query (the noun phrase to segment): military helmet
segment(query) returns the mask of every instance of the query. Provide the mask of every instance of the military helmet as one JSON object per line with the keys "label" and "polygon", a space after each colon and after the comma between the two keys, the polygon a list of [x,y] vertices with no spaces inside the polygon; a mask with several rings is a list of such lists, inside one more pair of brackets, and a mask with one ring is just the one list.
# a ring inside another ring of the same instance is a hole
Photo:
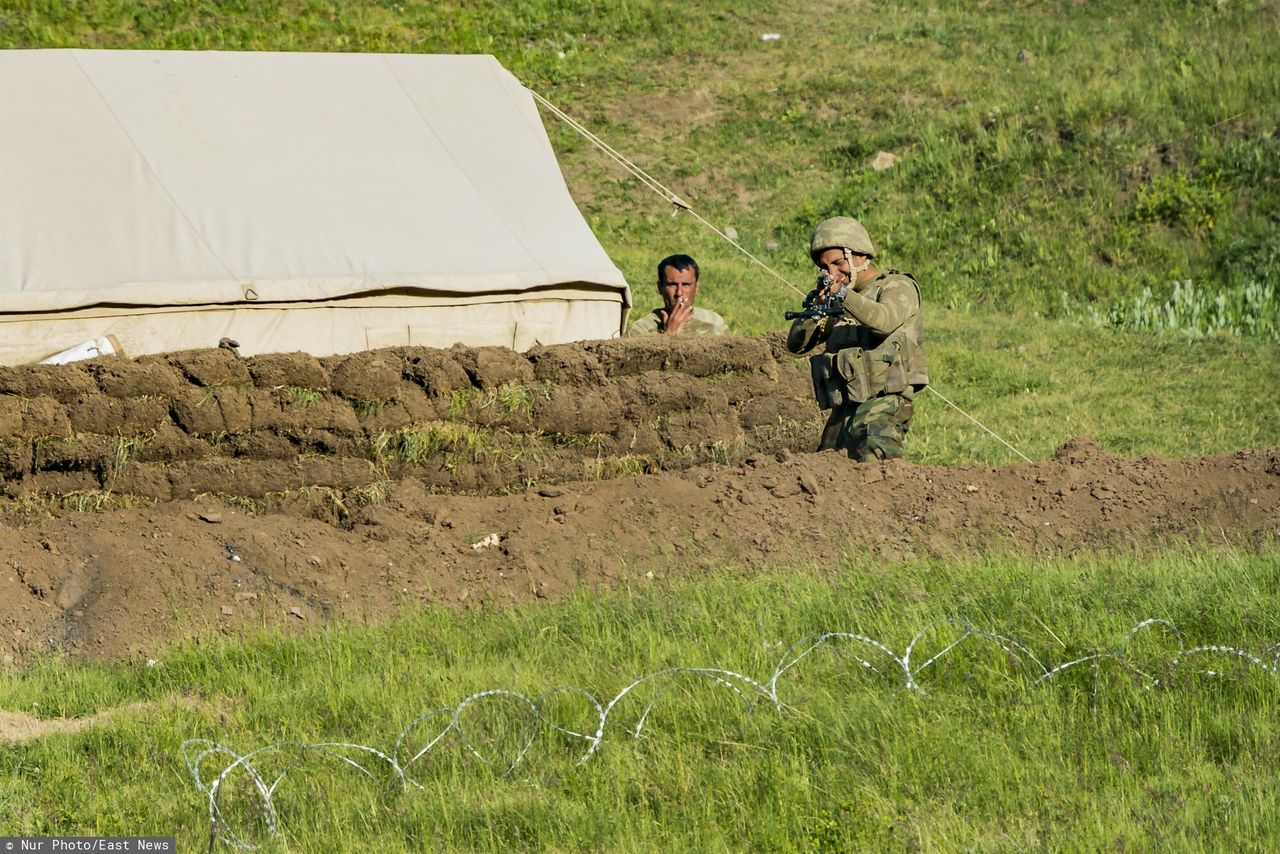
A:
{"label": "military helmet", "polygon": [[874,257],[875,249],[865,228],[856,220],[850,217],[838,216],[823,221],[817,226],[812,235],[810,245],[810,254],[815,263],[823,252],[832,248],[846,248],[857,254]]}

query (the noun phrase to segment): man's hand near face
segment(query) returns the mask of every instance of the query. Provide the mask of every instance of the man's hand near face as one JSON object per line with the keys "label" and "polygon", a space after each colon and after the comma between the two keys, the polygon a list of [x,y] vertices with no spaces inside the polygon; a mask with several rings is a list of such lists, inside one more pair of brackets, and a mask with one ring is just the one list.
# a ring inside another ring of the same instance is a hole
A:
{"label": "man's hand near face", "polygon": [[684,325],[693,316],[693,308],[691,302],[680,296],[670,310],[660,310],[659,315],[663,323],[664,334],[676,334],[680,332]]}

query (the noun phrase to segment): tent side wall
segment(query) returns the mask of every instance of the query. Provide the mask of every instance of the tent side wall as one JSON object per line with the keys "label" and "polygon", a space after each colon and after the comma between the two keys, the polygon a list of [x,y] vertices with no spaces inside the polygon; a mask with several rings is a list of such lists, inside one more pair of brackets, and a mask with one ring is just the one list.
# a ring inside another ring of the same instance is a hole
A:
{"label": "tent side wall", "polygon": [[242,355],[301,351],[323,356],[394,346],[448,347],[460,342],[470,346],[503,346],[522,351],[534,346],[618,336],[619,318],[626,307],[617,289],[587,284],[575,283],[514,294],[438,295],[395,293],[323,301],[170,307],[96,306],[77,310],[42,313],[0,313],[0,366],[30,363],[99,336],[114,335],[128,357],[215,345],[223,336],[239,341]]}
{"label": "tent side wall", "polygon": [[631,302],[627,284],[572,201],[531,94],[490,56],[49,49],[0,51],[0,365],[35,360],[91,339],[113,335],[129,355],[215,346],[222,336],[237,339],[244,353],[299,350],[324,355],[397,344],[502,344],[513,347],[619,335]]}

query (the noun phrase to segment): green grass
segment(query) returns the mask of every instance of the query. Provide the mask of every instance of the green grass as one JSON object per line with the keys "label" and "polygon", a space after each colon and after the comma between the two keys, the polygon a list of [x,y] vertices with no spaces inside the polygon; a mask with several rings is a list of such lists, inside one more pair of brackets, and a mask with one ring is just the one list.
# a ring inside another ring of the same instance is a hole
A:
{"label": "green grass", "polygon": [[327,397],[325,392],[319,390],[289,386],[279,388],[278,393],[283,400],[290,401],[309,408]]}
{"label": "green grass", "polygon": [[[658,686],[643,688],[613,709],[601,752],[576,768],[583,744],[542,731],[520,768],[504,777],[449,740],[411,774],[425,789],[400,793],[384,770],[373,781],[318,755],[264,758],[264,773],[296,758],[276,796],[284,839],[267,850],[437,849],[776,850],[1102,848],[1271,848],[1280,838],[1274,768],[1280,757],[1280,678],[1218,655],[1201,662],[1227,674],[1215,679],[1168,665],[1177,648],[1170,634],[1150,630],[1126,648],[1133,662],[1163,681],[1153,689],[1111,659],[1035,685],[1017,662],[982,645],[963,645],[919,676],[926,693],[905,690],[901,678],[875,675],[827,646],[780,679],[781,715],[766,704],[748,713],[726,690],[706,680],[669,677],[639,741],[628,734]],[[401,729],[426,709],[452,705],[479,691],[503,687],[534,697],[555,686],[576,685],[606,700],[643,675],[674,666],[717,666],[766,681],[789,643],[825,631],[859,632],[880,640],[901,654],[918,628],[955,616],[1021,641],[1050,667],[1100,649],[1121,650],[1132,625],[1152,616],[1174,621],[1189,646],[1218,643],[1259,651],[1277,639],[1280,553],[1274,544],[1257,551],[1180,549],[1141,558],[1117,554],[1044,561],[995,556],[941,564],[928,560],[887,568],[854,556],[831,568],[779,567],[777,573],[748,579],[728,573],[680,585],[630,578],[621,590],[537,607],[456,612],[437,607],[379,628],[333,628],[302,636],[267,636],[245,645],[215,639],[165,652],[156,666],[43,662],[29,672],[0,678],[0,707],[77,716],[138,699],[155,701],[149,712],[122,714],[80,734],[51,736],[4,751],[8,772],[0,780],[0,824],[15,833],[176,833],[184,851],[207,840],[205,808],[178,754],[183,739],[208,737],[242,752],[284,740],[357,742],[390,752]],[[503,769],[517,753],[522,719],[511,702],[475,704],[464,721],[481,751]],[[587,707],[563,697],[549,709],[567,726],[589,727]],[[943,627],[922,638],[912,658],[920,665],[955,637]],[[229,787],[226,806],[251,828],[248,803]]]}
{"label": "green grass", "polygon": [[1095,308],[1085,313],[1067,307],[1068,315],[1083,316],[1095,324],[1123,329],[1178,333],[1187,338],[1199,338],[1215,334],[1258,339],[1280,339],[1280,297],[1273,285],[1255,282],[1242,286],[1231,286],[1212,292],[1195,286],[1191,280],[1175,283],[1173,291],[1165,300],[1158,300],[1149,287],[1136,297],[1115,302],[1102,312]]}
{"label": "green grass", "polygon": [[[931,377],[940,392],[1035,460],[1046,458],[1068,438],[1091,434],[1107,451],[1127,456],[1151,453],[1166,456],[1205,455],[1280,444],[1280,398],[1267,390],[1280,387],[1280,343],[1211,335],[1194,341],[1178,333],[1140,333],[1031,317],[936,311],[926,331]],[[908,459],[927,464],[1001,464],[1018,461],[1014,455],[932,394],[917,395],[916,413],[907,442]]]}
{"label": "green grass", "polygon": [[450,465],[459,460],[476,462],[491,452],[490,444],[484,433],[467,425],[446,421],[425,424],[404,428],[393,434],[382,434],[373,442],[375,456],[381,460],[395,460],[412,466],[423,464],[435,457],[442,457]]}
{"label": "green grass", "polygon": [[497,407],[501,412],[511,415],[531,416],[535,399],[540,397],[545,400],[549,398],[550,384],[546,383],[533,387],[517,383],[507,383],[491,390],[486,395],[481,407]]}

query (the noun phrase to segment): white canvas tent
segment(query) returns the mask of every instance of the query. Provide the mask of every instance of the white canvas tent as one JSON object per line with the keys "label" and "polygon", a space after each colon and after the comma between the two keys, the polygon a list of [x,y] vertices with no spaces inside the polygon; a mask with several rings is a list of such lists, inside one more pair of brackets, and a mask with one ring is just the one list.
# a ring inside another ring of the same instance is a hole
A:
{"label": "white canvas tent", "polygon": [[630,306],[630,290],[571,200],[531,95],[490,56],[61,50],[0,51],[0,365],[34,361],[91,338],[112,335],[128,356],[216,345],[223,336],[237,340],[242,353],[301,351],[322,355],[397,345],[505,345],[513,348],[619,335]]}

